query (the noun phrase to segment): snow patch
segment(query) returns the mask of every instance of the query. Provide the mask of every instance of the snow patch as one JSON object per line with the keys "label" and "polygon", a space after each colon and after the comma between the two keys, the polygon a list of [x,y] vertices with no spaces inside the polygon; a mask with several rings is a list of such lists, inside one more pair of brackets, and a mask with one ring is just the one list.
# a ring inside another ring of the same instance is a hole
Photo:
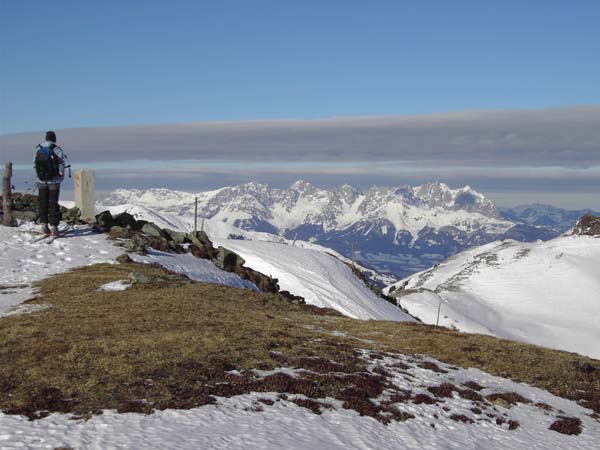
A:
{"label": "snow patch", "polygon": [[136,262],[148,264],[156,263],[173,272],[185,275],[195,281],[220,284],[232,287],[248,289],[258,292],[259,290],[251,281],[241,279],[237,274],[224,271],[216,266],[212,261],[199,258],[189,254],[178,254],[166,253],[148,248],[147,255],[130,254],[130,258]]}
{"label": "snow patch", "polygon": [[98,288],[98,291],[105,291],[109,292],[122,291],[129,289],[132,286],[130,281],[128,280],[120,280],[108,283],[107,283],[103,285]]}

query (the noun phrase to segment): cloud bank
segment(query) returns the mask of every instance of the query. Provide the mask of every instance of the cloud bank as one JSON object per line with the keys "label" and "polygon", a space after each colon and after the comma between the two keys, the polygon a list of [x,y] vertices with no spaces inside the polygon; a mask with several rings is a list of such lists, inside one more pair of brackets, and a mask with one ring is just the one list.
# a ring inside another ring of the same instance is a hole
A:
{"label": "cloud bank", "polygon": [[[536,110],[479,111],[454,112],[415,116],[349,117],[309,120],[268,120],[135,126],[82,128],[57,130],[59,142],[70,156],[73,165],[86,165],[104,174],[100,184],[108,188],[118,186],[126,180],[130,183],[201,189],[253,179],[283,185],[300,177],[324,185],[347,182],[360,185],[418,183],[436,179],[457,185],[469,183],[484,191],[513,192],[516,199],[521,191],[574,196],[590,199],[600,195],[600,105]],[[33,146],[44,136],[41,132],[0,135],[0,162],[11,160],[29,171]]]}
{"label": "cloud bank", "polygon": [[[175,160],[280,161],[408,161],[459,162],[463,164],[562,165],[570,167],[600,165],[600,105],[540,110],[488,111],[474,111],[412,116],[228,122],[66,129],[57,131],[61,144],[81,161],[105,161],[141,159]],[[28,159],[32,146],[41,138],[42,132],[0,136],[0,158],[21,161],[24,153]]]}

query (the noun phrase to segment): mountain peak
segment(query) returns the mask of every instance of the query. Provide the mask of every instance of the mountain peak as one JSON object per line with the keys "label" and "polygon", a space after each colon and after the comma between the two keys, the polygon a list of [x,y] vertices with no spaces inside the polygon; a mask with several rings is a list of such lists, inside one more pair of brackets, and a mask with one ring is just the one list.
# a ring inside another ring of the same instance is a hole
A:
{"label": "mountain peak", "polygon": [[584,215],[577,221],[571,233],[571,234],[576,235],[584,235],[596,237],[600,237],[600,217],[589,215]]}
{"label": "mountain peak", "polygon": [[298,180],[296,181],[290,185],[290,189],[293,190],[301,192],[307,192],[312,191],[316,189],[315,186],[308,182],[303,180]]}

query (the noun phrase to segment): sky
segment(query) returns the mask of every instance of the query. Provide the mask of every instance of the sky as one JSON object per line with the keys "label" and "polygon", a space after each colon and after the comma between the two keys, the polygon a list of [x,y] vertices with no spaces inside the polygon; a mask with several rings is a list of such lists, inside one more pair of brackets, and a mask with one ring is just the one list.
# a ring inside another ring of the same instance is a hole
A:
{"label": "sky", "polygon": [[0,1],[0,159],[19,163],[18,182],[27,182],[26,156],[44,130],[55,129],[75,168],[85,165],[96,169],[99,188],[159,186],[195,190],[254,180],[285,186],[300,177],[324,186],[347,182],[358,186],[414,184],[438,179],[456,187],[467,183],[503,204],[542,201],[568,207],[600,207],[599,157],[600,3],[596,1],[419,1],[329,1],[325,2],[245,1],[101,1]]}

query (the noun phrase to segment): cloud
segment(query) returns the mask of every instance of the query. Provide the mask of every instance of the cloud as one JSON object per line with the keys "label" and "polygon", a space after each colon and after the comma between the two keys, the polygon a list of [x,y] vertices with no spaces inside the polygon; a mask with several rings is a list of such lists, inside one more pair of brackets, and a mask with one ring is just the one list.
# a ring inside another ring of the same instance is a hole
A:
{"label": "cloud", "polygon": [[[535,110],[481,111],[456,112],[415,116],[398,116],[304,120],[276,120],[85,128],[57,130],[60,144],[77,162],[141,160],[183,160],[241,162],[253,161],[306,163],[323,162],[368,162],[372,163],[415,162],[442,165],[494,167],[498,166],[519,167],[550,166],[582,168],[600,165],[600,106],[576,107]],[[36,132],[0,136],[0,159],[24,163],[30,160],[33,147],[44,134]]]}
{"label": "cloud", "polygon": [[[539,110],[473,111],[413,116],[338,118],[311,120],[276,120],[66,129],[57,131],[59,142],[69,155],[74,168],[83,166],[96,170],[98,190],[109,190],[118,187],[165,187],[190,190],[203,190],[255,180],[281,187],[301,178],[327,188],[348,182],[357,186],[417,184],[438,180],[457,187],[468,183],[484,193],[493,192],[495,197],[520,203],[538,198],[564,206],[600,208],[600,105]],[[13,160],[18,188],[31,187],[33,176],[31,165],[33,147],[43,136],[43,132],[0,135],[0,162]]]}

